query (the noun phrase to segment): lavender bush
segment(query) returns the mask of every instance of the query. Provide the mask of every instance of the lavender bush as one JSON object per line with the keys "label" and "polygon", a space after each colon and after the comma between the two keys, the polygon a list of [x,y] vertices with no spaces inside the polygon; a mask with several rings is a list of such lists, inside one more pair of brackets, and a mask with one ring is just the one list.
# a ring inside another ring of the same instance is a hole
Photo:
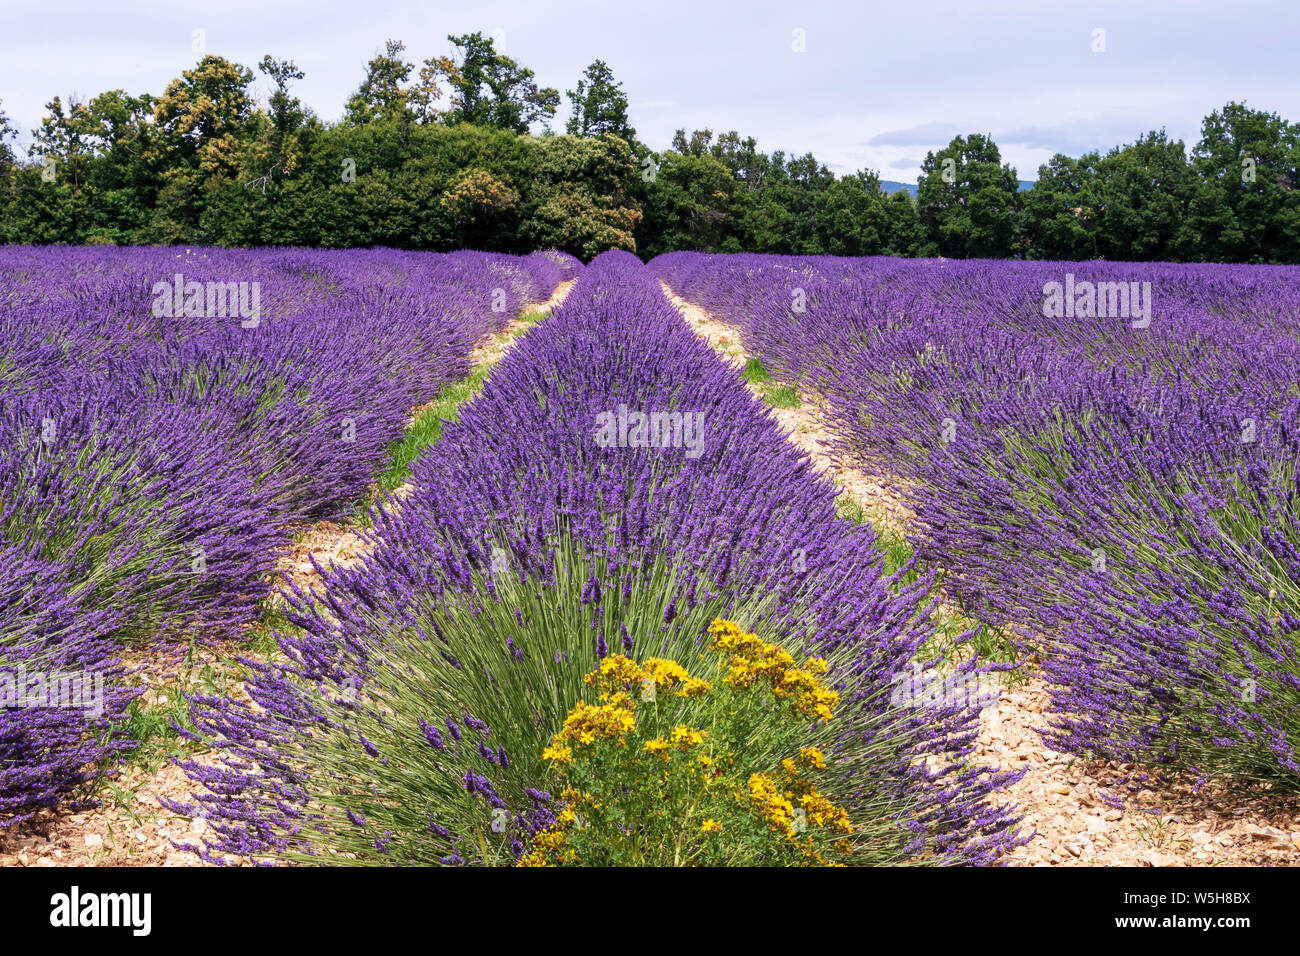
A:
{"label": "lavender bush", "polygon": [[[54,807],[93,777],[96,768],[126,744],[112,737],[111,722],[121,718],[133,694],[119,685],[120,667],[113,658],[111,635],[119,620],[113,610],[88,611],[61,580],[61,570],[8,544],[0,544],[0,607],[4,608],[3,641],[0,645],[0,737],[0,830],[22,822],[42,809]],[[90,692],[64,699],[58,695],[59,682],[71,678]]]}

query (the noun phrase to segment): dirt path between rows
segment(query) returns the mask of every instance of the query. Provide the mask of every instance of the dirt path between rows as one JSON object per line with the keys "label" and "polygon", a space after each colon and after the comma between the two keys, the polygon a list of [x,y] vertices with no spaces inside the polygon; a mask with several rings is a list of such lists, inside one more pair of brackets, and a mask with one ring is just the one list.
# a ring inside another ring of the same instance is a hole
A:
{"label": "dirt path between rows", "polygon": [[[1014,866],[1090,865],[1103,866],[1300,865],[1300,801],[1259,791],[1251,793],[1232,792],[1212,781],[1197,793],[1192,781],[1177,779],[1158,784],[1137,766],[1081,760],[1046,747],[1036,729],[1046,726],[1049,701],[1045,683],[1031,672],[1026,682],[1002,691],[998,700],[980,713],[980,730],[971,762],[1008,769],[1028,768],[1028,773],[1004,794],[1023,814],[1025,831],[1037,831],[1032,841],[1010,853],[1007,862]],[[894,481],[868,475],[831,457],[834,438],[817,397],[804,395],[800,407],[769,410],[788,433],[789,440],[808,455],[817,471],[827,473],[877,527],[905,533],[913,518]],[[668,300],[679,310],[688,326],[739,371],[750,359],[739,330],[675,295],[666,283],[661,283]],[[762,396],[759,387],[746,383],[753,395]]]}
{"label": "dirt path between rows", "polygon": [[[130,761],[99,794],[100,806],[91,809],[42,814],[9,832],[0,831],[0,866],[209,866],[191,853],[175,849],[174,842],[198,842],[207,825],[201,817],[192,820],[166,809],[159,800],[189,802],[196,787],[178,765],[160,760],[151,765]],[[249,652],[233,640],[209,646],[130,649],[123,655],[129,664],[143,668],[136,676],[144,688],[144,702],[153,705],[183,691],[239,693],[242,674],[233,659]],[[300,587],[319,587],[321,582],[311,562],[313,558],[326,569],[333,563],[350,567],[362,560],[372,546],[355,531],[335,522],[320,522],[299,533],[277,562],[277,570]],[[532,324],[516,316],[502,331],[486,336],[469,355],[472,369],[498,363],[522,332]],[[577,280],[569,280],[559,285],[547,300],[527,307],[520,315],[550,311],[562,304]],[[393,492],[398,501],[413,488],[407,483]],[[192,759],[204,762],[207,754],[192,755]]]}
{"label": "dirt path between rows", "polygon": [[[886,478],[872,476],[835,460],[829,452],[835,437],[825,424],[818,399],[805,395],[799,408],[769,408],[770,412],[787,431],[789,440],[811,459],[816,470],[828,474],[837,486],[864,509],[864,513],[877,528],[886,528],[903,535],[913,518],[896,486]],[[751,357],[742,349],[740,332],[678,296],[661,279],[661,285],[670,302],[681,312],[689,327],[710,345],[735,369],[742,370]],[[762,398],[761,389],[746,381],[748,390],[757,397]]]}

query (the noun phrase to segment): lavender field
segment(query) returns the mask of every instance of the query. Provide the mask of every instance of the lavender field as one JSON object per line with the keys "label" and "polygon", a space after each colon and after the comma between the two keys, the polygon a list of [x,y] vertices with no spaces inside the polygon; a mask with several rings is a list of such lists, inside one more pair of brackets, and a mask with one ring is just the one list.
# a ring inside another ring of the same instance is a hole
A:
{"label": "lavender field", "polygon": [[[10,247],[0,257],[2,340],[0,408],[0,590],[4,593],[0,632],[7,706],[0,714],[0,813],[9,827],[77,792],[131,741],[118,732],[131,695],[118,651],[168,641],[238,639],[257,618],[274,590],[274,556],[302,523],[355,511],[412,408],[467,374],[469,350],[528,303],[545,298],[574,264],[539,256],[300,252],[252,253],[210,249],[54,250]],[[212,286],[237,279],[232,295],[212,295]],[[57,699],[55,681],[64,680],[75,701]]]}
{"label": "lavender field", "polygon": [[[1289,267],[762,256],[604,252],[586,266],[562,254],[5,248],[0,259],[0,688],[0,856],[60,845],[86,863],[409,865],[779,865],[1296,862],[1300,675],[1300,543],[1296,475],[1300,422],[1300,269]],[[147,795],[160,826],[135,848],[106,844],[122,780],[171,772],[174,782]],[[217,676],[179,685],[171,662],[199,654]],[[897,526],[869,521],[883,498],[902,519]]]}
{"label": "lavender field", "polygon": [[898,476],[914,513],[918,555],[945,570],[952,594],[984,622],[1010,625],[1040,657],[1054,705],[1048,740],[1068,752],[1183,766],[1200,774],[1240,774],[1293,791],[1300,782],[1300,724],[1293,713],[1300,684],[1300,520],[1296,469],[1300,439],[1300,269],[1277,267],[788,259],[756,256],[712,257],[678,253],[654,263],[675,291],[737,326],[746,346],[778,375],[823,396],[843,454],[874,473]]}

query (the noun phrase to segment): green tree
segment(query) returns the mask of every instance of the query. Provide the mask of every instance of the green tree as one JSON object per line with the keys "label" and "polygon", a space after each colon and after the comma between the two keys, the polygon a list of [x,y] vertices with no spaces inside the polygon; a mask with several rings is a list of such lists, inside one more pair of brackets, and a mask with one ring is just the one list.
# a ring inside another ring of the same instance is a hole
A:
{"label": "green tree", "polygon": [[155,134],[150,138],[145,158],[158,173],[159,187],[147,234],[148,241],[171,243],[204,240],[200,224],[208,204],[227,187],[237,183],[246,168],[241,162],[243,138],[247,136],[254,111],[248,89],[253,74],[247,68],[210,54],[171,83],[154,105]]}
{"label": "green tree", "polygon": [[671,151],[683,156],[687,155],[699,157],[711,153],[712,130],[707,129],[693,131],[689,139],[686,136],[684,129],[677,129],[674,135],[671,146]]}
{"label": "green tree", "polygon": [[289,138],[304,121],[304,113],[300,101],[289,93],[290,81],[303,79],[305,74],[290,60],[276,60],[267,53],[259,63],[259,70],[270,78],[275,87],[270,99],[270,115],[274,136],[273,147],[278,152],[282,152]]}
{"label": "green tree", "polygon": [[991,138],[977,133],[967,137],[957,136],[939,153],[927,153],[918,182],[918,213],[940,255],[952,257],[1005,257],[1011,253],[1018,203],[1018,181],[1014,168],[1002,164],[998,148]]}
{"label": "green tree", "polygon": [[673,150],[662,154],[657,165],[647,172],[654,174],[645,185],[644,218],[638,231],[637,248],[646,258],[679,248],[716,252],[725,250],[727,237],[735,236],[741,215],[738,181],[730,169],[708,151],[709,131],[697,131],[694,138],[696,149],[686,142],[681,130],[673,143],[687,147],[686,151]]}
{"label": "green tree", "polygon": [[42,120],[40,128],[33,131],[34,143],[32,154],[53,162],[57,178],[68,180],[74,188],[80,188],[84,183],[86,166],[93,152],[89,136],[89,121],[87,104],[74,100],[70,101],[66,112],[59,96],[55,96],[46,106],[47,114]]}
{"label": "green tree", "polygon": [[508,225],[508,219],[517,209],[519,193],[494,175],[480,168],[470,168],[458,175],[441,196],[440,204],[450,214],[457,244],[466,248],[485,248],[492,235]]}
{"label": "green tree", "polygon": [[888,254],[899,256],[917,256],[931,254],[926,248],[927,239],[925,229],[919,218],[916,202],[908,191],[901,190],[886,197],[887,227],[888,241],[886,250]]}
{"label": "green tree", "polygon": [[1129,145],[1114,148],[1096,164],[1095,206],[1098,210],[1097,240],[1103,257],[1113,259],[1178,261],[1194,254],[1196,237],[1189,219],[1194,190],[1194,175],[1188,163],[1183,142],[1170,140],[1162,130],[1151,132]]}
{"label": "green tree", "polygon": [[1094,152],[1075,159],[1058,153],[1039,168],[1037,181],[1033,188],[1022,194],[1017,250],[1027,258],[1055,260],[1081,260],[1100,256],[1098,231],[1099,215],[1097,168],[1100,156]]}
{"label": "green tree", "polygon": [[883,254],[890,249],[890,221],[888,205],[880,189],[880,177],[873,172],[861,171],[831,183],[817,195],[815,209],[816,237],[815,245],[821,253],[840,256],[862,256]]}
{"label": "green tree", "polygon": [[[248,173],[242,177],[246,188],[253,189],[263,198],[272,190],[272,202],[278,193],[280,183],[294,172],[301,161],[302,153],[296,135],[306,119],[306,114],[299,100],[289,93],[290,82],[305,76],[292,61],[275,59],[268,54],[259,62],[258,69],[272,80],[274,87],[269,104],[269,112],[260,110],[250,119],[241,165]],[[251,199],[259,215],[265,211],[263,202]]]}
{"label": "green tree", "polygon": [[1198,182],[1192,209],[1193,226],[1201,236],[1200,258],[1224,261],[1253,262],[1300,262],[1300,127],[1272,113],[1249,109],[1245,104],[1231,102],[1204,118],[1200,140],[1193,151],[1192,166]]}
{"label": "green tree", "polygon": [[531,196],[521,232],[528,248],[553,247],[587,260],[604,250],[614,248],[636,251],[635,231],[643,215],[632,194],[632,183],[640,174],[635,155],[625,140],[609,132],[595,137],[548,136],[531,140],[530,160]]}
{"label": "green tree", "polygon": [[16,162],[16,156],[13,149],[6,139],[17,139],[17,131],[11,124],[10,120],[3,108],[3,102],[0,100],[0,176],[8,172]]}
{"label": "green tree", "polygon": [[11,208],[13,203],[16,159],[15,149],[5,140],[17,138],[17,131],[12,125],[0,101],[0,242],[10,241],[9,231],[12,218]]}
{"label": "green tree", "polygon": [[390,39],[386,42],[385,51],[367,62],[366,74],[359,88],[348,100],[345,113],[346,121],[357,125],[383,120],[402,120],[411,118],[410,100],[411,92],[404,84],[409,80],[414,64],[403,59],[404,43]]}
{"label": "green tree", "polygon": [[154,117],[158,132],[155,144],[160,152],[155,158],[167,160],[166,154],[197,166],[205,175],[235,172],[236,143],[252,114],[252,102],[247,90],[253,75],[249,69],[216,56],[208,55],[194,69],[183,71],[181,78],[173,80],[155,103]]}
{"label": "green tree", "polygon": [[721,134],[709,148],[709,153],[722,162],[752,191],[760,188],[769,166],[768,157],[758,151],[755,139],[751,136],[742,139],[736,130]]}
{"label": "green tree", "polygon": [[453,79],[459,76],[459,71],[455,63],[448,57],[429,57],[422,63],[419,73],[419,81],[410,93],[410,100],[418,120],[424,124],[434,123],[444,117],[445,112],[440,106],[436,106],[443,96],[443,90],[440,81],[444,78]]}
{"label": "green tree", "polygon": [[834,175],[810,153],[784,160],[784,154],[779,151],[773,154],[768,166],[768,175],[763,187],[762,193],[774,192],[790,214],[789,239],[790,252],[797,254],[822,254],[823,250],[818,237],[818,211],[824,203],[825,194],[836,182]]}
{"label": "green tree", "polygon": [[133,96],[120,89],[106,92],[91,100],[87,106],[85,129],[94,153],[87,171],[91,213],[86,232],[79,241],[98,243],[129,243],[139,241],[148,222],[157,191],[156,178],[144,160],[150,149],[155,130],[152,121],[155,100],[148,94]]}
{"label": "green tree", "polygon": [[470,123],[527,134],[531,124],[553,117],[559,104],[559,92],[552,88],[540,88],[535,81],[533,72],[495,50],[492,39],[476,33],[447,37],[460,53],[461,61],[447,77],[451,90],[452,108],[447,117],[449,123]]}
{"label": "green tree", "polygon": [[[65,108],[60,97],[56,96],[46,106],[47,114],[42,118],[40,128],[31,132],[35,141],[29,153],[37,159],[40,176],[28,180],[30,188],[39,194],[39,200],[30,203],[29,213],[35,213],[27,222],[26,227],[37,241],[64,243],[80,242],[90,218],[91,195],[87,180],[93,152],[89,111],[86,103],[72,99]],[[30,194],[23,199],[36,200]]]}
{"label": "green tree", "polygon": [[630,127],[628,120],[628,101],[620,83],[615,81],[612,72],[604,61],[597,59],[586,69],[575,90],[565,91],[572,104],[572,114],[565,127],[570,135],[593,136],[610,133],[630,143],[635,139],[635,130]]}

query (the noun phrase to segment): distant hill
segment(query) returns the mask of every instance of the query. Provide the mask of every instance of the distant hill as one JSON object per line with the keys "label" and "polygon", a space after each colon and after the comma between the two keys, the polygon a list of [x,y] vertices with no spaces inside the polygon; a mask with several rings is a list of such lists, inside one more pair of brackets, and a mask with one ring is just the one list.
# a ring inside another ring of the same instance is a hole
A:
{"label": "distant hill", "polygon": [[[890,194],[904,190],[908,192],[914,197],[917,195],[917,185],[914,183],[909,184],[895,181],[883,181],[882,179],[881,184],[882,191],[886,194]],[[1032,181],[1019,180],[1019,190],[1024,191],[1032,188],[1036,184]]]}

